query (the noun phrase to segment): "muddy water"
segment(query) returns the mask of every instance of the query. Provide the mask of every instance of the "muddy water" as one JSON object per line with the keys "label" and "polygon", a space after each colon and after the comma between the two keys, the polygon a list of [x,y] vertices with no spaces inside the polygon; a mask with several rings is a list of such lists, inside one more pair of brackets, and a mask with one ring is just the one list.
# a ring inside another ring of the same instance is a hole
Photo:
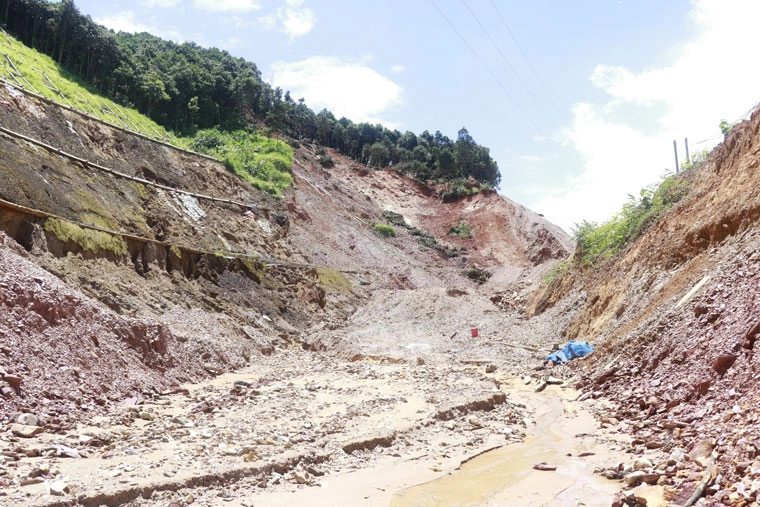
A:
{"label": "muddy water", "polygon": [[[595,432],[596,424],[592,415],[581,408],[577,402],[570,401],[570,394],[552,386],[542,393],[537,394],[515,386],[517,392],[510,389],[513,401],[522,402],[535,410],[536,424],[528,428],[528,436],[523,444],[503,447],[469,460],[453,473],[430,482],[406,489],[395,495],[391,505],[395,507],[448,506],[566,506],[570,505],[609,506],[615,493],[620,489],[617,484],[592,473],[596,465],[608,465],[625,459],[619,452],[591,437],[575,436]],[[540,471],[532,468],[541,462],[556,467],[556,471]],[[594,453],[581,458],[583,453]]]}

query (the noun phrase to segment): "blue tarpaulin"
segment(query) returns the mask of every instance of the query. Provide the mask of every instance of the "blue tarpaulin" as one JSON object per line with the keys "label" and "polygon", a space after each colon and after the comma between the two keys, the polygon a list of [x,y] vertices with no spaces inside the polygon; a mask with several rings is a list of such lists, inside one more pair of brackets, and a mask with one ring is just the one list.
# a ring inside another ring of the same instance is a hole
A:
{"label": "blue tarpaulin", "polygon": [[560,350],[549,355],[544,361],[551,361],[555,364],[560,364],[579,357],[583,357],[592,353],[595,349],[588,342],[577,340],[571,340]]}

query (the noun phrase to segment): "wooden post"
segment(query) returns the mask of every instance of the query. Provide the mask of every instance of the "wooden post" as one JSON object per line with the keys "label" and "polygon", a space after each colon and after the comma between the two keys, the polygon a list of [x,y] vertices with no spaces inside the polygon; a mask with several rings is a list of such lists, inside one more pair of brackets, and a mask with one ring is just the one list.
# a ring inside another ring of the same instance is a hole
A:
{"label": "wooden post", "polygon": [[675,160],[676,174],[678,174],[679,170],[678,158],[677,151],[677,144],[676,140],[673,140],[673,144],[674,150]]}
{"label": "wooden post", "polygon": [[688,138],[684,138],[685,147],[686,161],[689,162],[690,162],[689,148],[688,145]]}

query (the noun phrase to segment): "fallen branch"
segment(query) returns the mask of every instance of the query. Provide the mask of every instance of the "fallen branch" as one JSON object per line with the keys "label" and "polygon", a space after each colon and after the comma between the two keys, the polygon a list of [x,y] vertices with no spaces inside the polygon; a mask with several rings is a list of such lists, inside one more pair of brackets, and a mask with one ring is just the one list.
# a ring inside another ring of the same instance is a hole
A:
{"label": "fallen branch", "polygon": [[717,458],[717,450],[712,451],[708,464],[702,479],[691,496],[683,506],[684,507],[689,507],[695,504],[703,495],[706,488],[712,481],[716,474],[712,472]]}
{"label": "fallen branch", "polygon": [[521,348],[530,351],[540,353],[545,353],[552,352],[548,349],[542,349],[535,347],[530,346],[511,343],[505,342],[502,341],[501,344],[509,347],[516,348]]}

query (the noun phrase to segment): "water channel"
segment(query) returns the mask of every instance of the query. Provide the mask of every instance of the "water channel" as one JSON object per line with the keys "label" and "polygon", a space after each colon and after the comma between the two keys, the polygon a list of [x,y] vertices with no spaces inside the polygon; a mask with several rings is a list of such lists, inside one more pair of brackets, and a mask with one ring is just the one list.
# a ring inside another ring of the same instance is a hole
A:
{"label": "water channel", "polygon": [[[510,390],[511,399],[535,409],[536,424],[527,428],[528,436],[522,444],[506,446],[486,453],[463,463],[459,469],[441,478],[400,491],[392,498],[392,507],[453,506],[568,506],[572,505],[609,506],[620,487],[619,483],[608,480],[592,472],[596,466],[608,466],[617,460],[624,461],[619,444],[613,443],[605,445],[592,436],[598,426],[594,417],[557,388],[550,386],[544,393],[535,393],[524,389]],[[533,466],[542,463],[557,469],[553,471],[535,470]]]}

